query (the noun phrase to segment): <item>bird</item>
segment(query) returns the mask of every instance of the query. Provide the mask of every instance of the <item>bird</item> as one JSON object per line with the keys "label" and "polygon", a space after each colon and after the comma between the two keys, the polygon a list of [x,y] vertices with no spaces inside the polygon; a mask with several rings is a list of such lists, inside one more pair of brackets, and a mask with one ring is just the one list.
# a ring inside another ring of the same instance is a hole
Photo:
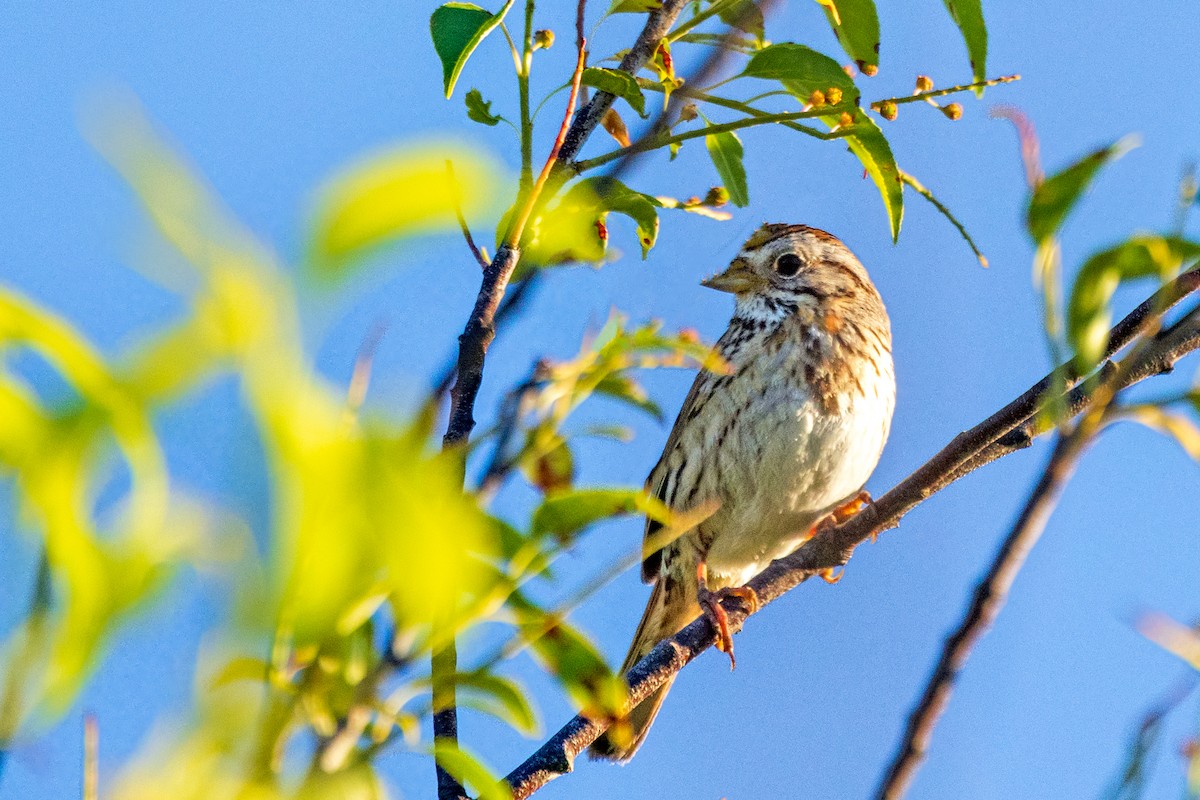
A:
{"label": "bird", "polygon": [[[758,599],[746,583],[776,559],[791,553],[822,527],[843,521],[871,499],[862,489],[878,463],[890,431],[895,398],[890,322],[883,301],[858,258],[835,235],[807,225],[774,223],[757,228],[725,270],[702,281],[703,286],[735,295],[735,310],[728,327],[714,347],[727,369],[701,371],[690,388],[660,458],[647,479],[646,490],[675,512],[714,506],[712,514],[662,547],[655,541],[665,534],[661,521],[646,520],[641,578],[654,586],[620,673],[625,673],[654,648],[704,613],[713,622],[718,647],[728,653],[733,667],[733,645],[721,600],[733,596],[755,611]],[[625,763],[642,745],[671,685],[669,680],[598,738],[590,747],[591,757]]]}

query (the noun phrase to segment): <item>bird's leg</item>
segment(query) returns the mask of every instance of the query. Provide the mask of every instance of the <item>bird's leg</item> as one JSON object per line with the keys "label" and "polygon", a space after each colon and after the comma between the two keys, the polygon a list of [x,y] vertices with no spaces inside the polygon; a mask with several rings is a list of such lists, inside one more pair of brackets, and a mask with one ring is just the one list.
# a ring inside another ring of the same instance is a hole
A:
{"label": "bird's leg", "polygon": [[[809,537],[810,539],[847,522],[873,501],[868,491],[862,490],[846,502],[836,507],[813,527]],[[832,568],[828,568],[817,573],[823,580],[830,584],[835,584],[840,581],[844,574],[844,568],[839,572]]]}
{"label": "bird's leg", "polygon": [[728,597],[734,597],[744,604],[749,614],[757,612],[759,604],[756,592],[748,586],[736,587],[724,587],[714,591],[710,590],[707,585],[707,565],[702,560],[697,566],[697,599],[703,613],[709,620],[717,634],[716,647],[730,656],[731,670],[736,667],[732,634],[729,629],[728,615],[721,602]]}

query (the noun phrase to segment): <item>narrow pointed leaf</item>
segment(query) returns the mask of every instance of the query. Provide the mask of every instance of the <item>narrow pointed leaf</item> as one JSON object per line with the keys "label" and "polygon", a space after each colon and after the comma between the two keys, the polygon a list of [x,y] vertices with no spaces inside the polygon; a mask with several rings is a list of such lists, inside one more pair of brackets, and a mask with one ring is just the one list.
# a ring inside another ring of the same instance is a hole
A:
{"label": "narrow pointed leaf", "polygon": [[732,130],[704,137],[706,146],[711,159],[729,195],[730,202],[739,207],[746,207],[749,203],[747,179],[743,161],[744,150],[741,141]]}
{"label": "narrow pointed leaf", "polygon": [[[986,61],[988,45],[987,31],[983,17],[981,0],[943,0],[948,11],[961,32],[967,48],[974,82],[986,80]],[[983,87],[975,89],[976,95],[982,95]]]}
{"label": "narrow pointed leaf", "polygon": [[1036,244],[1042,245],[1055,235],[1068,215],[1091,184],[1101,167],[1118,158],[1135,145],[1129,137],[1099,149],[1042,182],[1035,190],[1030,200],[1027,215],[1027,227]]}
{"label": "narrow pointed leaf", "polygon": [[880,30],[877,12],[874,0],[817,0],[823,7],[827,18],[842,47],[864,73],[873,72],[879,63]]}

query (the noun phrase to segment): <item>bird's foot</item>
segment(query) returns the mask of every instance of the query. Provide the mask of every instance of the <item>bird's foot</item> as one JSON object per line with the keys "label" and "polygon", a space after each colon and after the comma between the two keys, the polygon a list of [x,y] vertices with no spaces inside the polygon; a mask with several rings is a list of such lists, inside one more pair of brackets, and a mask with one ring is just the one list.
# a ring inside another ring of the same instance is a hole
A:
{"label": "bird's foot", "polygon": [[758,610],[759,602],[756,592],[748,586],[736,587],[724,587],[714,591],[708,589],[706,565],[702,562],[697,569],[698,588],[697,599],[703,613],[715,630],[717,639],[716,647],[729,655],[732,671],[736,666],[732,636],[729,625],[728,613],[722,605],[722,601],[730,597],[736,598],[745,608],[748,614],[753,614]]}

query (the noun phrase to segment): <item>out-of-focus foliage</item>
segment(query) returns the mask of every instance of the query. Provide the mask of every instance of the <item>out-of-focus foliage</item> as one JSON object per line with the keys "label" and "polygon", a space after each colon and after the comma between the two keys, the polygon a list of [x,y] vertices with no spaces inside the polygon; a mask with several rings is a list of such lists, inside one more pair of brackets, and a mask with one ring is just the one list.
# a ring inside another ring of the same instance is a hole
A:
{"label": "out-of-focus foliage", "polygon": [[[629,437],[614,424],[576,428],[571,417],[581,404],[596,396],[663,418],[639,381],[638,370],[659,367],[727,369],[695,336],[613,318],[572,360],[538,365],[473,451],[442,453],[436,446],[436,402],[396,418],[360,414],[365,375],[348,392],[317,375],[305,349],[292,272],[227,211],[135,107],[126,102],[92,126],[91,139],[132,189],[173,258],[149,272],[181,296],[180,314],[127,351],[106,358],[65,320],[0,286],[0,477],[13,486],[22,528],[42,552],[25,620],[5,642],[0,700],[0,747],[32,732],[67,709],[114,631],[183,565],[203,563],[219,571],[237,602],[198,670],[194,716],[163,728],[113,788],[116,798],[372,798],[385,796],[371,760],[391,744],[429,754],[425,722],[434,709],[427,656],[451,638],[485,624],[504,626],[510,638],[494,655],[459,667],[452,680],[461,703],[528,733],[538,728],[537,711],[523,687],[496,671],[503,660],[525,651],[591,716],[617,720],[625,700],[625,685],[569,616],[571,606],[538,603],[557,559],[608,518],[640,513],[663,523],[662,537],[677,536],[713,509],[672,513],[637,487],[577,487],[572,443],[580,436]],[[532,31],[534,3],[526,3],[526,35],[512,40],[522,116],[505,120],[476,88],[464,93],[466,117],[489,127],[510,122],[521,144],[520,180],[507,182],[491,157],[468,145],[402,145],[362,158],[337,172],[315,192],[301,273],[319,276],[311,291],[332,292],[373,253],[411,237],[499,219],[500,239],[525,210],[519,279],[552,264],[606,261],[613,213],[632,223],[643,258],[657,242],[661,207],[728,219],[722,205],[750,203],[743,153],[752,136],[713,128],[705,114],[734,114],[733,128],[780,122],[818,146],[847,146],[881,192],[892,237],[900,234],[903,183],[886,136],[862,105],[859,75],[870,76],[878,66],[879,23],[872,0],[823,0],[831,26],[860,73],[800,43],[769,44],[762,11],[750,0],[693,3],[636,76],[594,63],[581,72],[583,85],[614,94],[642,118],[655,110],[645,94],[688,92],[682,112],[636,143],[614,110],[606,126],[622,148],[536,183],[529,91],[534,52],[548,47],[554,36]],[[156,433],[156,415],[219,377],[233,376],[264,452],[271,484],[263,553],[224,510],[204,506],[172,482]],[[684,201],[643,192],[607,175],[577,175],[638,150],[676,151],[694,138],[703,138],[724,187],[700,183]],[[507,0],[495,12],[470,3],[448,2],[433,10],[429,29],[449,98],[472,57],[484,58],[514,3]],[[717,45],[745,60],[726,97],[687,83],[675,65]],[[511,475],[524,475],[540,497],[521,523],[499,519],[486,509],[487,498]],[[1096,267],[1081,330],[1107,309],[1110,282],[1142,275],[1131,252]],[[469,749],[440,747],[441,764],[486,798],[508,793]],[[981,77],[987,36],[976,3],[949,2]],[[27,357],[43,360],[67,388],[63,396],[39,389],[19,366]],[[462,491],[463,461],[491,451],[477,491]],[[759,107],[762,80],[776,82],[782,111]],[[615,0],[608,13],[648,13],[657,3]]]}

